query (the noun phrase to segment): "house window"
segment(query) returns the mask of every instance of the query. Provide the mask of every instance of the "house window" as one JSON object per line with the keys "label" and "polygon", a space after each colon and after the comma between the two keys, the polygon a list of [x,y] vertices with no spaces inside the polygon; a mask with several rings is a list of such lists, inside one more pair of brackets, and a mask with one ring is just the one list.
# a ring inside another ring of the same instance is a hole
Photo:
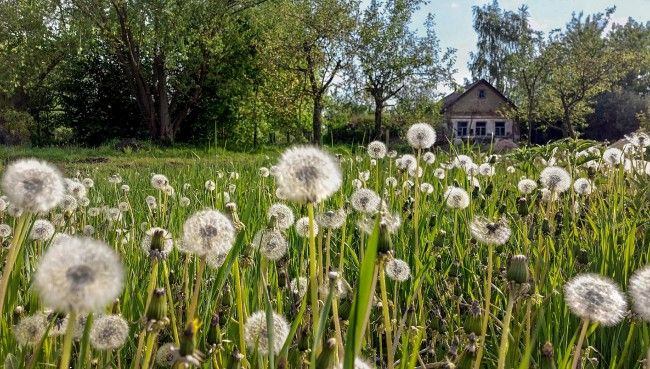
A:
{"label": "house window", "polygon": [[467,136],[468,124],[468,122],[466,121],[458,121],[457,124],[456,135],[460,137],[464,137]]}
{"label": "house window", "polygon": [[500,137],[502,137],[506,135],[505,126],[505,122],[501,121],[497,121],[496,123],[495,121],[495,136]]}
{"label": "house window", "polygon": [[486,122],[484,121],[479,121],[481,122],[476,122],[475,133],[476,131],[476,136],[485,136],[486,134]]}
{"label": "house window", "polygon": [[478,95],[479,99],[484,99],[486,97],[485,92],[485,90],[481,89],[480,88]]}

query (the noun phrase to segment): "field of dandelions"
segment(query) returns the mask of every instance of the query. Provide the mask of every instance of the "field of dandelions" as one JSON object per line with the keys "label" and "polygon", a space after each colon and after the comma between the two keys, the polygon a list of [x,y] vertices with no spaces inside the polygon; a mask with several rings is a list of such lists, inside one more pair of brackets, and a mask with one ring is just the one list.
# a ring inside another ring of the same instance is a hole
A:
{"label": "field of dandelions", "polygon": [[643,133],[632,135],[621,149],[585,141],[569,141],[497,155],[466,144],[443,150],[434,145],[436,132],[427,124],[415,124],[407,131],[407,144],[397,149],[377,141],[336,154],[326,149],[299,145],[278,154],[251,156],[244,160],[207,161],[197,155],[191,160],[149,160],[147,165],[71,164],[24,158],[7,160],[2,166],[0,209],[0,363],[5,368],[256,368],[320,369],[531,368],[643,368],[650,351],[650,260],[650,166],[646,152],[650,139]]}

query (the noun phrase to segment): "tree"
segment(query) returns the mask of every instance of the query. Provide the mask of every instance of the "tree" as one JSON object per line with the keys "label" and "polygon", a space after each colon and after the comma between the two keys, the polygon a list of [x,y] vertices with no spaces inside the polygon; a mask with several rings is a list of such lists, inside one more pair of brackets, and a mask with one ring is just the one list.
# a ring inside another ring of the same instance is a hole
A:
{"label": "tree", "polygon": [[[434,87],[443,78],[451,79],[454,50],[448,50],[441,58],[439,42],[433,29],[434,23],[431,14],[426,21],[426,36],[420,37],[409,27],[414,13],[423,2],[419,0],[388,0],[384,5],[378,0],[372,0],[365,12],[355,37],[358,61],[356,78],[359,79],[364,89],[370,96],[374,105],[374,134],[376,139],[382,135],[382,114],[389,100],[396,98],[406,88],[417,88],[421,85]],[[443,67],[440,63],[446,63]]]}
{"label": "tree", "polygon": [[474,27],[478,37],[477,46],[477,51],[471,53],[468,65],[474,80],[484,78],[499,90],[507,94],[513,85],[510,73],[511,69],[508,64],[510,56],[519,49],[519,43],[531,34],[528,18],[529,18],[528,8],[523,4],[517,12],[502,10],[499,5],[497,0],[493,0],[493,3],[473,7]]}

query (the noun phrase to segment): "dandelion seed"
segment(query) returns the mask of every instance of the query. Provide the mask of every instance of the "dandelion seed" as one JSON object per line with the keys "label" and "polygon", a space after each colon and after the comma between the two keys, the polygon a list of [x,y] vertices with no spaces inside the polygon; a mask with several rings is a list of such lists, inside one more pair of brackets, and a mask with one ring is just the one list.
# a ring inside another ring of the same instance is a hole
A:
{"label": "dandelion seed", "polygon": [[464,189],[458,187],[450,186],[445,190],[444,196],[447,206],[451,208],[460,209],[464,209],[468,207],[470,202],[470,198],[468,194]]}
{"label": "dandelion seed", "polygon": [[571,185],[571,175],[564,169],[560,167],[554,166],[549,166],[544,169],[540,174],[540,180],[543,186],[551,191],[559,194],[569,189]]}
{"label": "dandelion seed", "polygon": [[328,154],[315,147],[294,147],[284,152],[281,157],[278,164],[279,172],[277,179],[277,183],[278,187],[283,189],[283,192],[289,200],[300,202],[312,202],[317,203],[328,198],[338,190],[342,183],[342,176],[337,161]]}
{"label": "dandelion seed", "polygon": [[90,205],[90,201],[87,197],[83,197],[78,201],[78,205],[84,208]]}
{"label": "dandelion seed", "polygon": [[308,279],[305,277],[299,277],[292,279],[289,286],[291,292],[300,298],[301,298],[307,293],[308,289]]}
{"label": "dandelion seed", "polygon": [[498,245],[502,245],[506,243],[510,237],[511,233],[511,230],[507,223],[506,219],[502,218],[497,221],[492,222],[483,217],[475,217],[470,226],[470,230],[473,237],[478,241],[485,244]]}
{"label": "dandelion seed", "polygon": [[70,194],[78,200],[86,197],[87,193],[87,188],[81,183],[75,180],[73,180],[66,178],[64,181],[67,192]]}
{"label": "dandelion seed", "polygon": [[131,208],[128,202],[120,202],[118,205],[118,210],[119,208],[120,212],[128,212]]}
{"label": "dandelion seed", "polygon": [[270,260],[278,260],[286,254],[288,249],[288,242],[282,233],[277,230],[268,229],[266,230],[261,230],[257,232],[253,239],[253,245],[254,249],[259,250],[263,256]]}
{"label": "dandelion seed", "polygon": [[368,171],[361,171],[363,172],[359,172],[359,176],[358,177],[362,182],[366,182],[369,180],[370,176],[370,172]]}
{"label": "dandelion seed", "polygon": [[525,194],[529,194],[533,192],[537,187],[537,183],[533,180],[525,178],[521,179],[518,183],[518,189],[520,193]]}
{"label": "dandelion seed", "polygon": [[292,226],[294,222],[294,215],[292,210],[286,205],[277,203],[268,208],[267,216],[269,221],[273,218],[275,218],[276,226],[280,229],[286,230]]}
{"label": "dandelion seed", "polygon": [[40,212],[45,213],[58,205],[63,199],[65,192],[64,182],[58,170],[47,163],[31,159],[15,161],[7,167],[2,178],[2,188],[9,200],[11,204],[21,209],[36,213]]}
{"label": "dandelion seed", "polygon": [[466,155],[458,155],[454,158],[453,165],[454,167],[460,169],[467,170],[466,168],[474,164],[472,158]]}
{"label": "dandelion seed", "polygon": [[83,228],[82,232],[84,236],[88,237],[92,236],[95,232],[95,228],[91,225],[87,225]]}
{"label": "dandelion seed", "polygon": [[210,253],[227,254],[232,247],[235,237],[235,230],[229,218],[216,210],[204,210],[196,213],[187,219],[183,227],[184,236],[183,240],[183,244],[186,250],[199,256],[203,256]]}
{"label": "dandelion seed", "polygon": [[415,178],[417,177],[418,178],[422,177],[423,173],[423,168],[418,165],[411,165],[407,170],[408,173],[410,177]]}
{"label": "dandelion seed", "polygon": [[418,123],[412,125],[408,130],[406,136],[407,140],[412,147],[419,150],[422,149],[428,149],[435,143],[436,139],[436,133],[434,129],[429,124],[423,123]]}
{"label": "dandelion seed", "polygon": [[568,281],[564,288],[565,296],[565,302],[573,313],[580,318],[598,322],[603,325],[608,326],[613,326],[620,322],[624,317],[627,311],[627,303],[625,297],[616,284],[611,279],[594,274],[581,274]]}
{"label": "dandelion seed", "polygon": [[368,154],[371,158],[376,159],[381,159],[385,157],[387,153],[387,150],[386,145],[382,142],[378,141],[374,141],[370,143],[369,142],[367,149]]}
{"label": "dandelion seed", "polygon": [[162,190],[165,195],[169,197],[174,197],[175,195],[175,189],[170,185],[166,185]]}
{"label": "dandelion seed", "polygon": [[89,208],[87,212],[87,215],[92,218],[99,216],[101,214],[101,210],[99,208],[93,207],[91,208]]}
{"label": "dandelion seed", "polygon": [[43,314],[36,314],[22,318],[13,328],[14,336],[19,345],[24,346],[36,345],[44,337],[47,327],[47,323]]}
{"label": "dandelion seed", "polygon": [[393,280],[400,282],[404,282],[410,278],[411,272],[409,265],[405,261],[398,259],[392,259],[386,262],[385,268],[385,272],[388,277]]}
{"label": "dandelion seed", "polygon": [[[343,299],[347,298],[350,291],[351,291],[351,287],[343,278],[339,277],[333,280],[335,284],[334,287],[333,296],[338,299]],[[319,290],[320,295],[325,299],[329,293],[331,280],[328,278],[322,281],[324,282],[320,285]]]}
{"label": "dandelion seed", "polygon": [[34,278],[34,285],[45,305],[60,311],[83,313],[98,311],[117,298],[122,289],[123,277],[123,269],[119,258],[109,246],[100,241],[84,238],[66,236],[57,240],[50,246],[41,259]]}
{"label": "dandelion seed", "polygon": [[119,208],[107,208],[104,214],[107,220],[112,223],[120,222],[122,219],[122,213]]}
{"label": "dandelion seed", "polygon": [[43,219],[39,219],[34,222],[30,234],[30,239],[38,241],[46,241],[50,239],[54,236],[55,230],[54,226],[48,221]]}
{"label": "dandelion seed", "polygon": [[114,350],[123,346],[128,338],[129,328],[127,321],[119,315],[106,315],[98,318],[93,322],[90,334],[90,343],[95,349],[102,350]]}
{"label": "dandelion seed", "polygon": [[583,195],[587,195],[591,194],[594,189],[594,186],[592,181],[587,178],[579,178],[574,181],[574,182],[573,186],[574,190],[577,194]]}
{"label": "dandelion seed", "polygon": [[[298,219],[295,224],[296,232],[299,236],[305,238],[309,237],[309,219],[308,217],[304,217],[299,219]],[[315,237],[317,235],[319,230],[318,226],[315,221],[313,225],[314,226],[313,231]]]}
{"label": "dandelion seed", "polygon": [[395,161],[397,168],[402,170],[405,171],[414,166],[417,164],[417,160],[415,156],[408,154],[404,154],[399,158]]}
{"label": "dandelion seed", "polygon": [[629,293],[632,298],[633,307],[635,312],[645,320],[650,322],[650,267],[644,267],[644,268],[637,270],[630,279],[628,289]]}
{"label": "dandelion seed", "polygon": [[267,313],[264,311],[257,311],[250,315],[245,323],[244,330],[245,341],[249,349],[253,350],[257,349],[261,354],[265,355],[271,352],[278,354],[282,348],[288,336],[289,330],[289,326],[285,318],[272,311],[272,332],[273,342],[268,341],[269,336],[267,326]]}
{"label": "dandelion seed", "polygon": [[145,198],[145,203],[147,204],[148,208],[153,209],[157,208],[157,201],[155,197],[150,195]]}
{"label": "dandelion seed", "polygon": [[394,188],[397,186],[398,182],[396,178],[391,176],[385,179],[386,186],[389,187]]}
{"label": "dandelion seed", "polygon": [[78,207],[78,203],[75,197],[70,195],[64,195],[64,196],[60,204],[61,209],[66,212],[70,213],[75,211]]}
{"label": "dandelion seed", "polygon": [[372,190],[363,188],[357,190],[351,195],[350,200],[352,207],[356,210],[360,212],[370,214],[376,212],[379,208],[381,201],[380,197]]}
{"label": "dandelion seed", "polygon": [[621,164],[623,157],[623,153],[620,149],[616,148],[609,148],[603,152],[603,156],[602,157],[604,162],[609,165],[612,166],[616,166],[620,164]]}

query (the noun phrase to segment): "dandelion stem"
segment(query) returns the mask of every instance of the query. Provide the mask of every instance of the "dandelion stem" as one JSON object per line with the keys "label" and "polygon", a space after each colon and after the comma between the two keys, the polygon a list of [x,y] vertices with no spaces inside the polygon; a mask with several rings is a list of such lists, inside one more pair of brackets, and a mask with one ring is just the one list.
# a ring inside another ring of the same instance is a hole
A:
{"label": "dandelion stem", "polygon": [[244,319],[243,296],[242,294],[239,265],[238,259],[235,259],[232,267],[235,286],[236,298],[237,316],[238,320],[239,340],[239,348],[241,353],[244,354],[245,350]]}
{"label": "dandelion stem", "polygon": [[393,369],[394,365],[394,360],[393,355],[394,353],[392,345],[392,325],[391,321],[389,308],[384,264],[384,259],[383,256],[379,264],[379,279],[381,292],[382,306],[385,333],[386,345],[387,359],[388,369]]}
{"label": "dandelion stem", "polygon": [[169,269],[166,261],[163,261],[163,271],[165,282],[165,289],[167,297],[167,303],[168,303],[171,320],[172,332],[175,344],[178,345],[180,342],[178,333],[178,329],[176,319],[176,313],[172,297],[171,286],[169,279]]}
{"label": "dandelion stem", "polygon": [[198,304],[198,299],[199,295],[206,263],[205,257],[200,257],[196,274],[196,280],[194,286],[190,308],[188,309],[187,316],[187,323],[191,322],[194,318]]}
{"label": "dandelion stem", "polygon": [[150,365],[150,361],[152,356],[153,348],[154,345],[156,341],[157,331],[151,331],[147,336],[145,350],[145,352],[143,360],[142,369],[148,369]]}
{"label": "dandelion stem", "polygon": [[157,259],[152,259],[152,265],[147,292],[147,299],[145,305],[145,313],[147,312],[153,295],[154,290],[157,284],[158,274],[158,269],[159,269],[158,265],[159,263]]}
{"label": "dandelion stem", "polygon": [[74,335],[75,327],[77,323],[77,313],[73,311],[69,313],[63,345],[60,364],[58,369],[68,369],[71,355],[73,337]]}
{"label": "dandelion stem", "polygon": [[578,340],[576,344],[574,353],[573,362],[571,368],[576,369],[580,361],[581,355],[582,347],[589,325],[589,319],[582,319],[582,326]]}
{"label": "dandelion stem", "polygon": [[489,320],[491,303],[491,290],[492,284],[493,262],[494,245],[488,245],[488,257],[487,272],[485,284],[485,291],[484,295],[485,303],[482,320],[481,333],[476,359],[473,368],[475,369],[479,369],[486,344],[486,339]]}
{"label": "dandelion stem", "polygon": [[508,350],[509,340],[510,322],[511,324],[512,313],[515,301],[515,294],[511,290],[508,298],[508,302],[504,318],[502,325],[502,333],[499,350],[498,362],[497,369],[504,369]]}
{"label": "dandelion stem", "polygon": [[4,305],[12,271],[20,252],[22,245],[27,234],[26,226],[30,217],[31,219],[30,213],[26,212],[20,216],[17,222],[15,235],[9,247],[9,251],[4,268],[3,269],[2,276],[0,282],[0,317],[4,311]]}
{"label": "dandelion stem", "polygon": [[[318,320],[319,316],[318,311],[318,286],[317,281],[316,258],[316,250],[314,230],[314,206],[311,202],[307,204],[309,224],[309,253],[310,293],[310,301],[312,321],[312,332],[318,332]],[[315,345],[318,352],[318,344]]]}

